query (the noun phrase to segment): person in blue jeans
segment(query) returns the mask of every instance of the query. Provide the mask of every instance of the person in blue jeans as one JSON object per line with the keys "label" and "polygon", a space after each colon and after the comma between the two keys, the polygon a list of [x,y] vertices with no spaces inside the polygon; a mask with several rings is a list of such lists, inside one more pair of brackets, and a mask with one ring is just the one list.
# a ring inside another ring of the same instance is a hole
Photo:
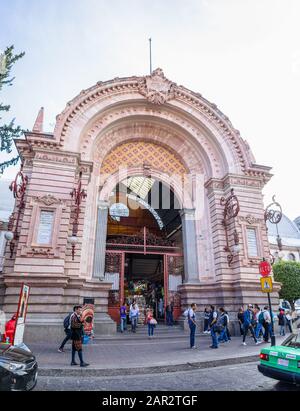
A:
{"label": "person in blue jeans", "polygon": [[253,317],[253,305],[251,304],[249,304],[246,311],[244,313],[243,329],[244,333],[243,336],[243,340],[242,344],[246,346],[247,345],[245,341],[247,335],[249,329],[250,331],[255,343],[258,344],[260,344],[259,343],[255,335],[253,325],[254,318]]}
{"label": "person in blue jeans", "polygon": [[218,343],[223,342],[228,342],[229,338],[228,337],[227,327],[228,323],[228,314],[226,313],[224,308],[220,308],[219,311],[220,315],[218,320],[216,324],[220,326],[219,331],[220,329],[220,334],[218,338]]}
{"label": "person in blue jeans", "polygon": [[188,311],[188,322],[190,330],[190,347],[191,349],[195,349],[196,348],[195,343],[196,322],[196,318],[195,314],[196,310],[197,307],[195,303],[193,303],[192,302],[191,307]]}
{"label": "person in blue jeans", "polygon": [[120,323],[121,333],[123,333],[125,329],[126,331],[127,325],[127,309],[125,300],[123,304],[120,308]]}
{"label": "person in blue jeans", "polygon": [[134,302],[131,306],[130,311],[130,317],[132,329],[132,332],[136,333],[137,320],[138,316],[138,310]]}
{"label": "person in blue jeans", "polygon": [[148,334],[149,338],[152,338],[154,335],[154,330],[155,326],[154,321],[153,312],[151,309],[147,311],[146,321],[148,325]]}

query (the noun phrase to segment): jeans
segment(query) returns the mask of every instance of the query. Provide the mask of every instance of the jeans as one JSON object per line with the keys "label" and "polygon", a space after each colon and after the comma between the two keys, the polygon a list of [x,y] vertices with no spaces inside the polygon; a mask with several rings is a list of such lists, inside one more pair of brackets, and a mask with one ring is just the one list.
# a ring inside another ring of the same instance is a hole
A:
{"label": "jeans", "polygon": [[62,343],[61,344],[59,348],[62,349],[63,349],[68,340],[70,340],[72,333],[70,329],[65,329],[66,336]]}
{"label": "jeans", "polygon": [[148,334],[149,338],[151,336],[153,336],[154,332],[154,324],[152,324],[148,323]]}
{"label": "jeans", "polygon": [[208,331],[209,325],[209,320],[208,319],[204,319],[204,331]]}
{"label": "jeans", "polygon": [[227,331],[227,327],[224,327],[224,328],[221,332],[218,338],[218,342],[225,341],[223,342],[227,342],[229,340],[228,338]]}
{"label": "jeans", "polygon": [[250,331],[252,336],[256,344],[257,340],[255,336],[253,328],[251,324],[244,324],[244,330],[243,341],[244,343],[249,329]]}
{"label": "jeans", "polygon": [[196,324],[195,324],[191,321],[189,321],[190,333],[190,346],[191,348],[195,346],[195,338]]}
{"label": "jeans", "polygon": [[280,325],[280,335],[285,336],[285,326],[284,325]]}
{"label": "jeans", "polygon": [[127,325],[126,323],[127,323],[126,319],[127,321],[126,317],[124,318],[121,317],[120,325],[121,331],[122,333],[125,329],[126,331]]}
{"label": "jeans", "polygon": [[172,312],[168,312],[167,310],[166,315],[166,317],[167,325],[171,325],[172,327],[173,323],[173,314]]}
{"label": "jeans", "polygon": [[291,332],[292,334],[291,320],[287,320],[286,323],[287,327],[288,326],[290,334]]}
{"label": "jeans", "polygon": [[255,329],[255,333],[256,339],[258,339],[260,335],[260,334],[263,330],[263,326],[262,324],[258,322]]}
{"label": "jeans", "polygon": [[131,317],[131,321],[132,331],[135,332],[136,332],[137,321],[137,317],[135,316],[136,317]]}
{"label": "jeans", "polygon": [[264,337],[264,341],[268,342],[269,338],[269,335],[271,338],[272,334],[272,324],[270,323],[265,323],[264,326],[265,330]]}
{"label": "jeans", "polygon": [[212,347],[218,348],[218,341],[217,332],[216,334],[214,324],[211,328],[212,345]]}

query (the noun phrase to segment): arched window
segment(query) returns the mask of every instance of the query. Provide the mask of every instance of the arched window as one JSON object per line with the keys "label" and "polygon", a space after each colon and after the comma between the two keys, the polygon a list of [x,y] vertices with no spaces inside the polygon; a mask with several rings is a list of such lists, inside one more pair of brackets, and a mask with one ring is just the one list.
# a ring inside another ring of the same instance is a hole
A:
{"label": "arched window", "polygon": [[291,252],[288,256],[288,259],[291,261],[295,261],[296,259],[294,254],[292,253]]}

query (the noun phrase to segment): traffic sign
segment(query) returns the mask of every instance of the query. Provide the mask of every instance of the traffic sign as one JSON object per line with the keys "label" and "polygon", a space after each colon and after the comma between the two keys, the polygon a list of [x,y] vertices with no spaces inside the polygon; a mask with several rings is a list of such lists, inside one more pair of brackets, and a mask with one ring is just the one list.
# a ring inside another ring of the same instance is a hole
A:
{"label": "traffic sign", "polygon": [[260,279],[262,292],[269,293],[271,293],[273,289],[272,278],[270,277],[264,277]]}
{"label": "traffic sign", "polygon": [[272,269],[270,263],[266,261],[261,261],[263,262],[260,262],[259,266],[259,270],[260,274],[264,277],[269,275],[270,274]]}

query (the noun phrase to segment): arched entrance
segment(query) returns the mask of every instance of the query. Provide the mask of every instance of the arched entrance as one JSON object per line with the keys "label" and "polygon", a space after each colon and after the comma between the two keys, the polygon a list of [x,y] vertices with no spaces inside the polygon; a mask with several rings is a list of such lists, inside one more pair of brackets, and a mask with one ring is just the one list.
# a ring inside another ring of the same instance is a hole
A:
{"label": "arched entrance", "polygon": [[167,303],[172,303],[175,320],[181,315],[181,303],[178,288],[184,281],[184,275],[182,229],[182,222],[180,214],[181,206],[173,191],[163,183],[150,177],[136,176],[120,181],[112,192],[109,199],[104,277],[105,281],[112,282],[112,289],[109,294],[109,301],[108,312],[115,321],[119,321],[119,309],[124,300],[129,303],[134,299],[139,305],[142,321],[147,307],[151,307],[154,311],[156,318],[164,320]]}

